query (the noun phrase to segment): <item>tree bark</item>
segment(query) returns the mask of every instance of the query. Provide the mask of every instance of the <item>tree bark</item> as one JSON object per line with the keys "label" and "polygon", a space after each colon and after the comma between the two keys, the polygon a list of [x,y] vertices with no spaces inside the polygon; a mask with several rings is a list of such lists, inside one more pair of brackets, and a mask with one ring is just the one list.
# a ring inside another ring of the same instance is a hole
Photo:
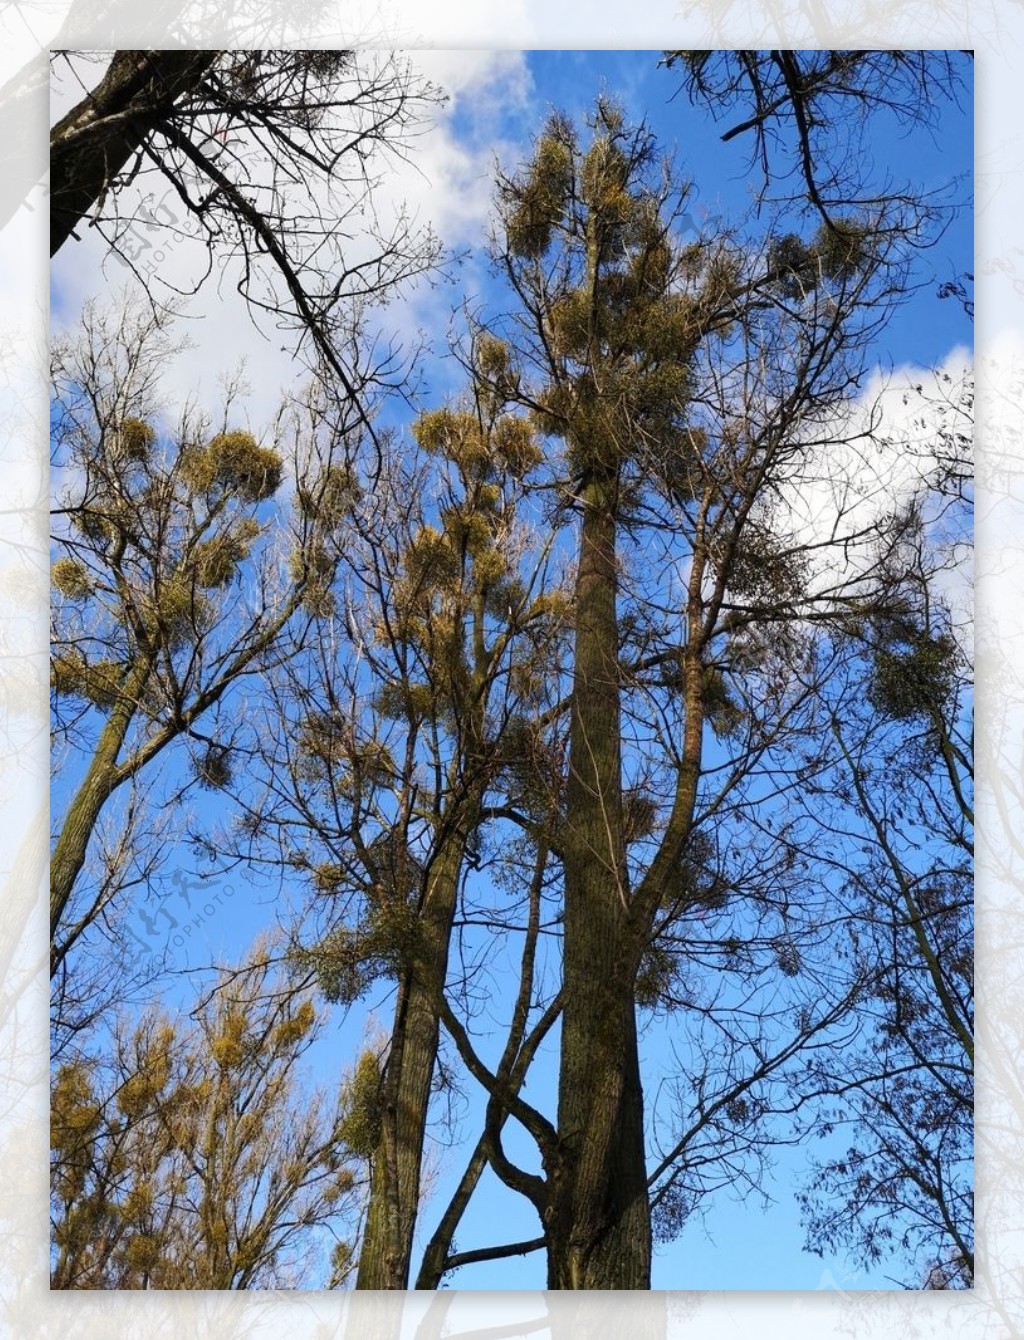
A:
{"label": "tree bark", "polygon": [[198,86],[220,53],[216,51],[125,51],[116,52],[101,82],[53,127],[50,138],[51,204],[50,256],[56,253],[90,209],[99,201],[149,134],[157,130],[183,96]]}
{"label": "tree bark", "polygon": [[139,659],[129,672],[102,732],[88,770],[70,805],[58,839],[51,856],[50,875],[50,940],[53,947],[76,881],[84,864],[90,840],[104,805],[119,783],[118,758],[137,708],[139,697],[151,671],[151,660],[141,653]]}
{"label": "tree bark", "polygon": [[408,1289],[413,1235],[419,1204],[423,1143],[439,1038],[438,996],[444,988],[465,843],[464,832],[472,831],[473,815],[470,829],[453,829],[441,845],[429,875],[410,963],[400,984],[389,1056],[383,1078],[381,1137],[372,1162],[370,1199],[356,1282],[358,1290]]}
{"label": "tree bark", "polygon": [[584,514],[576,589],[576,639],[565,844],[564,1003],[558,1109],[562,1164],[550,1181],[548,1288],[557,1289],[648,1289],[650,1284],[651,1239],[644,1153],[643,1111],[635,1021],[634,984],[638,955],[629,909],[622,806],[620,705],[618,666],[615,479],[593,478],[582,490]]}

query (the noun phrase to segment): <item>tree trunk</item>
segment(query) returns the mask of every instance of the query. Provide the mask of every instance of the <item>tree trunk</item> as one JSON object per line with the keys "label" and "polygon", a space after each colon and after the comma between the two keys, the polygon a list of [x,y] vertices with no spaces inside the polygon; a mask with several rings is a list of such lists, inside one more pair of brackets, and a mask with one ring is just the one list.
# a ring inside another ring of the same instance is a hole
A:
{"label": "tree trunk", "polygon": [[199,84],[220,53],[216,51],[127,51],[116,52],[100,84],[58,122],[51,132],[51,230],[50,255],[56,253],[90,209],[99,201],[147,136],[168,117],[177,101]]}
{"label": "tree trunk", "polygon": [[139,697],[151,671],[151,663],[147,657],[141,655],[118,692],[118,698],[102,731],[87,773],[68,808],[64,823],[51,855],[50,874],[50,936],[52,949],[79,874],[84,864],[89,843],[104,804],[119,784],[117,761],[138,704]]}
{"label": "tree trunk", "polygon": [[356,1283],[358,1290],[408,1289],[413,1235],[419,1205],[422,1156],[427,1115],[438,1047],[439,1025],[437,1000],[444,987],[465,842],[462,831],[454,831],[442,842],[428,879],[410,963],[400,984],[390,1051],[383,1078],[382,1125],[380,1141],[373,1157],[370,1200]]}
{"label": "tree trunk", "polygon": [[620,708],[618,665],[615,480],[594,478],[583,490],[584,515],[576,590],[576,639],[565,844],[564,999],[557,1121],[564,1162],[551,1184],[548,1287],[555,1289],[649,1289],[651,1241],[644,1152],[643,1113],[634,1007],[634,983],[638,957],[630,921],[622,809]]}

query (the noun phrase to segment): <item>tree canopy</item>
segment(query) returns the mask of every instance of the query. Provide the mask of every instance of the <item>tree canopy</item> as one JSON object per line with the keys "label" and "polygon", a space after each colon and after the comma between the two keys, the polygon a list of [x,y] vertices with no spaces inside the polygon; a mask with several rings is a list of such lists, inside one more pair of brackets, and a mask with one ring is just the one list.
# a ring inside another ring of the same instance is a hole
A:
{"label": "tree canopy", "polygon": [[[55,346],[54,725],[59,773],[51,899],[55,1011],[54,1277],[65,1287],[277,1287],[318,1231],[344,1217],[323,1278],[362,1289],[439,1288],[464,1266],[543,1253],[549,1289],[650,1289],[655,1250],[681,1236],[724,1189],[762,1192],[779,1146],[809,1149],[803,1205],[810,1249],[853,1248],[869,1265],[892,1253],[936,1286],[965,1287],[973,1277],[969,1158],[973,1022],[970,958],[971,692],[968,647],[954,601],[968,537],[970,382],[909,390],[925,430],[918,458],[884,395],[869,401],[879,340],[911,290],[934,200],[869,178],[816,137],[841,136],[847,98],[921,121],[934,80],[953,90],[956,62],[888,53],[678,53],[692,97],[725,112],[753,97],[734,133],[753,132],[765,183],[753,212],[695,235],[687,225],[695,187],[647,124],[604,95],[585,119],[551,111],[521,162],[496,171],[487,285],[452,321],[453,378],[410,410],[340,376],[332,301],[307,313],[290,283],[288,301],[337,377],[293,387],[271,428],[252,432],[230,381],[218,416],[160,403],[174,317],[159,307],[85,313],[78,337]],[[279,926],[274,984],[269,956],[209,982],[186,1027],[150,1012],[103,1030],[96,946],[118,942],[125,910],[162,889],[159,823],[188,837],[210,876],[244,876]],[[218,107],[300,172],[302,140],[334,124],[319,91],[349,70],[349,56],[175,55],[166,104],[152,105],[161,53],[119,53],[101,86],[106,152],[125,135],[106,96],[128,98],[132,145],[114,165],[115,198],[133,152],[174,166]],[[332,1018],[337,1105],[301,1110],[289,1077],[321,1017]],[[799,187],[773,199],[777,123],[793,121]],[[486,1195],[524,1229],[466,1242],[471,1210]],[[277,235],[273,208],[256,220],[232,213],[235,241]],[[437,1207],[438,1140],[459,1150]],[[84,103],[54,134],[92,134]],[[372,363],[370,331],[356,309],[350,327]],[[382,121],[391,104],[360,86]]]}

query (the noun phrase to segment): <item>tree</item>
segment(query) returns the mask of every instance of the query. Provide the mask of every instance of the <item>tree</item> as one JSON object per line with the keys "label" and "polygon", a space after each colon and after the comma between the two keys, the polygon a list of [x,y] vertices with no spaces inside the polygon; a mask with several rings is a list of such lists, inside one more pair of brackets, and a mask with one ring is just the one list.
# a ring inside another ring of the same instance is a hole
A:
{"label": "tree", "polygon": [[[757,1147],[766,1087],[851,1010],[858,970],[837,964],[828,916],[821,930],[795,866],[794,836],[755,817],[774,806],[807,729],[808,692],[793,670],[807,660],[809,629],[884,599],[878,565],[832,578],[829,555],[863,547],[886,523],[863,527],[838,502],[824,539],[801,539],[774,497],[816,482],[820,450],[858,378],[860,353],[901,287],[890,220],[847,221],[808,237],[770,235],[757,250],[727,240],[681,248],[671,229],[682,195],[670,170],[658,175],[650,134],[626,128],[614,107],[600,104],[587,146],[562,117],[551,120],[524,172],[503,182],[497,259],[520,306],[515,319],[477,334],[471,360],[475,414],[428,413],[415,430],[421,445],[458,466],[461,494],[436,500],[441,527],[423,521],[421,483],[402,479],[397,543],[379,514],[373,518],[374,558],[353,572],[352,591],[375,594],[372,619],[353,597],[345,623],[372,678],[351,677],[342,707],[335,692],[318,692],[338,770],[319,796],[346,816],[309,826],[344,838],[335,890],[351,897],[355,814],[385,829],[410,793],[439,819],[447,803],[421,781],[424,758],[439,779],[438,725],[466,786],[474,777],[459,741],[484,741],[472,809],[463,816],[477,850],[515,824],[527,842],[519,859],[491,862],[511,875],[513,917],[489,904],[487,927],[521,936],[522,968],[505,1049],[488,1065],[457,1008],[458,987],[444,976],[459,890],[468,909],[473,847],[457,843],[443,921],[434,922],[418,894],[413,945],[431,930],[433,973],[410,951],[408,984],[421,987],[430,1045],[417,1049],[421,1098],[404,1157],[418,1167],[438,1019],[486,1096],[485,1128],[425,1254],[417,1282],[429,1288],[460,1264],[546,1247],[551,1288],[648,1287],[653,1196],[663,1226],[679,1220],[687,1179],[713,1183],[714,1137],[731,1127],[719,1166]],[[572,656],[547,666],[541,702],[518,701],[516,731],[474,711],[497,659],[480,623],[470,637],[463,604],[471,530],[479,530],[477,561],[498,546],[479,485],[492,477],[479,409],[493,397],[523,406],[548,451],[526,483],[527,497],[551,497],[535,548],[567,549],[566,521],[577,525],[571,599],[561,607]],[[716,1072],[695,1076],[697,1116],[648,1175],[635,1010],[663,1001],[689,1013],[692,1032],[727,1033]],[[452,1236],[485,1165],[537,1208],[541,1238],[458,1253]],[[520,1094],[534,1049],[555,1018],[561,1019],[558,1110],[554,1120]],[[536,963],[543,898],[556,899],[561,927],[560,991],[540,997]],[[702,1002],[682,990],[677,974],[702,958],[726,979],[753,984],[746,999]],[[387,700],[379,679],[401,686],[402,749],[356,705]],[[543,1176],[516,1165],[503,1148],[502,1127],[512,1118],[536,1139]],[[338,942],[347,972],[381,959],[373,925],[361,949],[348,928]],[[745,869],[709,836],[743,827],[754,853]],[[692,926],[735,896],[730,935],[719,920],[704,947]],[[408,1038],[403,985],[387,1065],[395,1075]],[[433,839],[403,840],[402,851],[437,861]],[[792,1027],[765,1004],[783,981]],[[387,761],[370,775],[360,758],[388,741]],[[379,649],[381,619],[395,670],[384,667]],[[686,592],[673,591],[672,574],[686,564]],[[413,722],[432,727],[420,755]],[[418,599],[406,610],[411,576]],[[301,719],[286,734],[302,740]]]}
{"label": "tree", "polygon": [[[395,1022],[380,1058],[379,1134],[371,1152],[373,1178],[357,1279],[358,1288],[407,1288],[428,1111],[436,1071],[439,1025],[454,921],[467,873],[480,867],[489,815],[487,801],[502,770],[521,758],[528,726],[522,713],[542,692],[541,658],[553,652],[565,605],[547,578],[546,548],[532,544],[517,515],[525,479],[541,460],[534,433],[523,417],[507,412],[507,393],[477,381],[466,401],[422,414],[411,429],[426,459],[412,467],[396,452],[335,536],[333,552],[345,609],[301,661],[283,667],[276,711],[261,733],[269,789],[244,803],[242,856],[271,850],[309,878],[317,908],[295,951],[331,999],[350,1005],[381,978],[396,982]],[[513,376],[504,346],[482,335],[473,348],[474,366],[498,380]],[[322,434],[331,432],[322,404],[311,407]]]}
{"label": "tree", "polygon": [[836,1097],[822,1121],[824,1131],[849,1130],[850,1147],[824,1161],[804,1199],[810,1244],[820,1249],[843,1243],[869,1262],[879,1261],[897,1242],[910,1263],[910,1287],[929,1277],[928,1287],[971,1287],[974,1273],[972,1176],[973,1064],[973,742],[970,671],[950,580],[962,572],[968,537],[969,440],[962,426],[974,398],[970,383],[953,384],[948,372],[937,383],[946,400],[924,405],[924,422],[936,417],[933,473],[904,515],[898,546],[889,561],[893,590],[886,616],[854,622],[839,646],[845,671],[823,703],[823,736],[831,741],[827,768],[808,790],[821,833],[818,844],[822,860],[828,852],[855,912],[860,954],[876,966],[862,1007],[871,1020],[865,1052],[845,1054],[841,1075],[827,1056],[812,1068],[811,1083]]}
{"label": "tree", "polygon": [[[377,982],[395,984],[392,1033],[358,1063],[371,1185],[358,1286],[399,1289],[408,1283],[432,1094],[452,1087],[450,1050],[480,1091],[478,1140],[424,1253],[416,1283],[431,1288],[460,1264],[545,1249],[550,1288],[649,1288],[652,1237],[674,1234],[702,1197],[731,1179],[757,1180],[759,1160],[776,1140],[799,1138],[807,1057],[854,1035],[856,1002],[879,984],[847,930],[864,912],[844,905],[816,866],[811,819],[786,800],[826,766],[815,744],[821,709],[860,652],[838,651],[857,626],[903,655],[899,550],[906,519],[862,510],[840,463],[846,406],[861,386],[865,352],[906,288],[905,244],[921,220],[904,200],[749,236],[734,230],[687,246],[678,238],[687,192],[646,131],[601,101],[585,135],[560,116],[551,117],[527,165],[500,183],[494,257],[514,310],[470,322],[467,396],[416,420],[417,461],[385,434],[314,398],[301,428],[296,514],[315,530],[316,621],[265,670],[273,691],[251,736],[240,729],[205,763],[243,808],[229,845],[216,835],[210,851],[273,866],[308,887],[290,953],[333,1001],[355,1003]],[[459,1250],[453,1235],[486,1167],[537,1210],[539,1237]],[[641,1073],[638,1022],[670,1012],[677,1056],[672,1116],[651,1104],[651,1078]],[[557,1021],[557,1099],[528,1085],[531,1063]],[[488,1001],[487,982],[513,951],[514,990]],[[811,526],[795,504],[809,494],[828,500]],[[511,1127],[535,1141],[536,1154],[511,1156]],[[246,758],[246,787],[232,787],[232,765]]]}
{"label": "tree", "polygon": [[[367,345],[353,344],[350,335],[352,305],[372,302],[436,263],[437,248],[428,234],[416,234],[401,213],[391,224],[373,209],[381,153],[404,154],[422,112],[438,99],[437,89],[414,81],[407,64],[393,56],[324,51],[169,51],[116,51],[100,81],[51,130],[51,255],[61,249],[86,219],[147,285],[149,235],[165,233],[184,217],[208,247],[207,276],[217,260],[234,262],[237,286],[254,316],[266,312],[277,325],[290,324],[311,341],[315,357],[348,400],[350,412],[369,426],[367,395],[377,381],[395,383],[394,352],[375,362]],[[361,243],[342,246],[344,219],[358,220]]]}
{"label": "tree", "polygon": [[335,1093],[308,1090],[297,1067],[322,1027],[307,988],[277,976],[265,945],[247,963],[224,975],[186,1024],[152,1008],[135,1020],[123,1015],[97,1057],[83,1053],[55,1070],[51,1122],[51,1210],[53,1235],[51,1288],[170,1289],[226,1289],[296,1287],[316,1276],[337,1285],[351,1266],[352,1247],[337,1229],[352,1231],[365,1167],[354,1151],[364,1120],[358,1070]]}
{"label": "tree", "polygon": [[748,135],[754,144],[750,159],[759,167],[765,193],[793,177],[799,182],[794,198],[805,198],[829,229],[851,207],[869,207],[901,195],[908,203],[922,204],[919,191],[872,180],[874,166],[858,138],[850,134],[852,109],[865,121],[893,117],[900,125],[930,127],[939,102],[958,98],[963,88],[963,67],[972,54],[935,51],[668,51],[661,64],[683,72],[683,89],[692,103],[705,107],[716,117],[740,118],[721,135],[723,143]]}
{"label": "tree", "polygon": [[[233,690],[265,671],[278,655],[293,653],[321,611],[332,567],[322,544],[337,516],[295,508],[287,521],[273,502],[288,465],[280,438],[266,446],[233,422],[235,392],[228,388],[219,426],[187,407],[173,427],[160,413],[158,381],[173,350],[168,316],[132,307],[107,313],[87,308],[80,336],[54,342],[53,461],[62,481],[56,517],[51,685],[56,741],[67,748],[58,767],[67,802],[57,806],[51,865],[51,973],[65,973],[69,954],[86,933],[109,919],[126,887],[147,879],[147,859],[127,840],[137,819],[136,789],[144,773],[178,741],[188,742],[193,786],[216,790],[231,776],[230,725],[219,713]],[[83,874],[103,814],[124,795],[131,797],[118,819],[113,847],[99,857],[96,875]],[[324,466],[325,473],[300,480],[309,497],[333,486],[342,467]]]}
{"label": "tree", "polygon": [[[543,1225],[552,1288],[648,1288],[651,1236],[635,1012],[642,965],[674,923],[714,897],[715,880],[680,878],[688,858],[699,868],[699,826],[714,814],[715,771],[739,783],[744,762],[764,752],[762,721],[791,713],[785,666],[801,654],[800,640],[785,637],[795,623],[829,619],[872,586],[870,573],[842,584],[810,581],[800,568],[815,552],[786,538],[771,500],[778,490],[796,490],[814,467],[813,445],[857,382],[859,353],[899,288],[896,216],[845,220],[808,238],[770,236],[758,252],[719,240],[681,248],[672,232],[683,194],[669,168],[658,174],[649,132],[627,128],[615,107],[601,103],[586,146],[563,118],[551,119],[524,171],[503,182],[498,259],[519,305],[515,341],[525,369],[520,395],[549,441],[564,447],[549,463],[577,525],[569,757],[559,832],[564,904],[562,1010],[557,1123],[531,1113],[546,1173],[542,1178],[512,1170],[494,1141],[494,1170],[533,1200]],[[729,764],[708,765],[706,736],[745,720],[732,692],[752,714],[754,727]],[[630,850],[626,805],[639,794],[648,802],[643,843]],[[649,553],[654,542],[666,556],[660,573],[633,575],[630,554]],[[658,587],[674,558],[689,568],[682,595]],[[821,549],[841,541],[842,513]],[[759,689],[772,711],[754,709]]]}

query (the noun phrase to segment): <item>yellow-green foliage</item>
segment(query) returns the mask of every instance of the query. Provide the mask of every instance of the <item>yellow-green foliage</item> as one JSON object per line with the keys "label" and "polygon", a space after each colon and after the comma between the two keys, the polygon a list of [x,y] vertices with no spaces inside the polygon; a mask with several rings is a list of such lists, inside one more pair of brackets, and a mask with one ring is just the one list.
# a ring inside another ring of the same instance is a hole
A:
{"label": "yellow-green foliage", "polygon": [[478,554],[474,561],[473,570],[474,581],[478,590],[484,591],[492,587],[506,576],[508,569],[508,560],[500,550],[492,547]]}
{"label": "yellow-green foliage", "polygon": [[124,1115],[133,1119],[140,1117],[149,1107],[167,1081],[169,1070],[154,1062],[154,1058],[147,1058],[147,1068],[129,1077],[122,1086],[117,1095],[117,1106]]}
{"label": "yellow-green foliage", "polygon": [[238,564],[248,556],[252,542],[262,532],[259,523],[253,518],[243,518],[232,529],[209,540],[199,543],[191,553],[198,586],[209,589],[226,586],[237,573]]}
{"label": "yellow-green foliage", "polygon": [[723,248],[719,248],[707,260],[704,272],[701,300],[703,305],[711,309],[729,302],[740,280],[741,266],[740,259],[736,256],[732,255]]}
{"label": "yellow-green foliage", "polygon": [[127,1262],[136,1271],[148,1273],[157,1265],[160,1255],[160,1239],[154,1235],[142,1234],[136,1234],[128,1241],[125,1251]]}
{"label": "yellow-green foliage", "polygon": [[379,1060],[375,1052],[368,1050],[362,1053],[346,1086],[344,1109],[336,1131],[336,1137],[354,1157],[369,1158],[375,1151],[380,1139],[381,1119],[381,1084],[382,1078]]}
{"label": "yellow-green foliage", "polygon": [[537,700],[543,688],[544,682],[542,668],[536,656],[525,655],[520,657],[511,664],[509,672],[509,686],[519,703],[531,703]]}
{"label": "yellow-green foliage", "polygon": [[631,230],[630,242],[636,246],[629,260],[624,278],[624,294],[631,303],[642,303],[659,299],[665,295],[670,280],[672,267],[672,251],[659,221],[648,200],[644,197],[638,204],[639,216]]}
{"label": "yellow-green foliage", "polygon": [[468,411],[442,408],[424,413],[412,426],[413,435],[420,446],[430,454],[442,456],[457,465],[466,478],[486,475],[490,467],[490,456],[476,416]]}
{"label": "yellow-green foliage", "polygon": [[331,1272],[327,1288],[339,1288],[348,1278],[355,1267],[355,1254],[352,1244],[343,1240],[335,1243],[331,1250]]}
{"label": "yellow-green foliage", "polygon": [[543,254],[550,243],[554,226],[562,218],[572,186],[573,154],[564,123],[553,118],[539,141],[525,178],[512,188],[505,219],[507,241],[511,253],[526,258],[536,258]]}
{"label": "yellow-green foliage", "polygon": [[838,219],[821,226],[810,242],[805,242],[795,234],[786,234],[775,241],[769,252],[769,265],[772,273],[786,296],[796,299],[816,286],[826,277],[839,280],[848,279],[869,265],[872,257],[869,229],[853,219]]}
{"label": "yellow-green foliage", "polygon": [[93,588],[87,570],[83,564],[69,557],[58,559],[51,567],[51,582],[55,588],[70,599],[78,600],[86,598]]}
{"label": "yellow-green foliage", "polygon": [[186,570],[161,583],[156,600],[150,600],[149,604],[151,616],[168,646],[175,649],[196,638],[200,632],[209,615],[209,606],[205,598],[198,594]]}
{"label": "yellow-green foliage", "polygon": [[118,541],[127,529],[130,534],[131,524],[130,506],[107,493],[99,491],[73,510],[71,517],[71,525],[98,548],[104,548]]}
{"label": "yellow-green foliage", "polygon": [[553,383],[538,390],[535,397],[536,405],[531,411],[531,421],[538,432],[545,435],[564,436],[572,419],[576,398],[570,385],[562,381]]}
{"label": "yellow-green foliage", "polygon": [[581,197],[598,219],[601,229],[617,228],[628,222],[637,208],[637,202],[628,189],[628,164],[622,149],[609,136],[598,136],[584,156],[581,173]]}
{"label": "yellow-green foliage", "polygon": [[312,880],[315,888],[319,893],[333,894],[345,885],[347,878],[346,868],[336,863],[322,863],[314,868],[312,872]]}
{"label": "yellow-green foliage", "polygon": [[[518,621],[522,609],[526,599],[526,587],[517,577],[506,575],[486,585],[480,583],[486,612],[502,620]],[[508,562],[503,555],[498,554],[504,564]]]}
{"label": "yellow-green foliage", "polygon": [[352,1170],[348,1168],[342,1168],[336,1174],[333,1182],[323,1192],[324,1202],[329,1205],[334,1205],[344,1196],[353,1190],[355,1186],[355,1176]]}
{"label": "yellow-green foliage", "polygon": [[680,276],[691,281],[697,279],[703,269],[706,252],[706,245],[702,242],[696,242],[687,245],[680,250],[676,258]]}
{"label": "yellow-green foliage", "polygon": [[375,884],[368,892],[363,918],[357,926],[340,926],[329,932],[319,943],[296,951],[294,957],[304,971],[313,971],[320,992],[332,1003],[350,1004],[360,997],[371,983],[381,977],[393,977],[406,957],[417,931],[418,924],[416,906],[406,889],[396,887],[396,880],[402,878],[407,885],[417,882],[420,872],[417,864],[411,860],[401,869],[381,867],[373,872]]}
{"label": "yellow-green foliage", "polygon": [[50,658],[50,682],[52,690],[59,695],[75,696],[85,699],[101,710],[110,710],[118,700],[124,668],[123,664],[114,660],[102,660],[87,662],[79,652],[73,651],[58,653]]}
{"label": "yellow-green foliage", "polygon": [[282,1020],[274,1029],[271,1035],[271,1045],[284,1051],[292,1049],[310,1034],[316,1022],[316,1011],[311,1001],[305,999],[294,1014]]}
{"label": "yellow-green foliage", "polygon": [[419,445],[430,454],[448,456],[452,440],[457,434],[457,415],[447,408],[424,412],[412,425],[412,432]]}
{"label": "yellow-green foliage", "polygon": [[392,753],[383,742],[372,739],[366,739],[355,745],[350,755],[353,772],[364,785],[375,786],[385,786],[394,779],[397,769]]}
{"label": "yellow-green foliage", "polygon": [[449,537],[428,524],[422,527],[413,538],[406,555],[405,562],[407,582],[412,590],[429,591],[449,586],[459,576],[460,562]]}
{"label": "yellow-green foliage", "polygon": [[118,443],[120,450],[128,460],[141,463],[147,460],[156,439],[155,431],[149,424],[139,418],[129,417],[122,421],[118,430]]}
{"label": "yellow-green foliage", "polygon": [[63,1200],[71,1202],[83,1193],[91,1167],[90,1154],[91,1146],[102,1124],[102,1108],[97,1100],[90,1075],[82,1063],[74,1062],[58,1068],[51,1092],[50,1117],[50,1145],[56,1156],[54,1189]]}
{"label": "yellow-green foliage", "polygon": [[632,422],[627,410],[627,383],[621,376],[610,373],[605,377],[601,395],[595,395],[589,383],[585,387],[586,394],[577,399],[568,425],[563,431],[572,468],[577,475],[590,470],[610,472],[624,456],[632,439]]}
{"label": "yellow-green foliage", "polygon": [[509,347],[504,341],[486,331],[478,336],[474,348],[475,366],[479,374],[490,386],[499,405],[513,396],[518,389],[520,381],[519,373],[511,358]]}
{"label": "yellow-green foliage", "polygon": [[339,712],[318,713],[309,714],[300,724],[297,735],[297,746],[306,761],[317,765],[325,771],[346,764],[350,757],[354,740],[351,723]]}
{"label": "yellow-green foliage", "polygon": [[297,490],[299,505],[304,514],[316,520],[327,529],[335,527],[358,506],[363,494],[355,474],[348,466],[328,466],[312,485],[300,485]]}
{"label": "yellow-green foliage", "polygon": [[131,1188],[121,1204],[121,1213],[124,1219],[129,1222],[139,1222],[152,1213],[155,1201],[155,1193],[152,1185],[142,1184]]}
{"label": "yellow-green foliage", "polygon": [[197,584],[201,587],[209,589],[227,585],[235,575],[238,555],[230,537],[226,535],[199,544],[193,553]]}
{"label": "yellow-green foliage", "polygon": [[290,576],[295,583],[306,582],[302,598],[303,608],[316,618],[327,618],[333,615],[336,609],[336,601],[331,588],[335,571],[335,561],[322,545],[316,544],[298,548],[292,552],[289,562]]}
{"label": "yellow-green foliage", "polygon": [[520,416],[503,415],[495,423],[492,435],[492,445],[499,464],[514,478],[522,478],[542,461],[542,452],[529,422]]}
{"label": "yellow-green foliage", "polygon": [[558,590],[552,590],[536,597],[531,603],[527,611],[526,618],[531,621],[536,620],[549,620],[560,623],[565,621],[572,609],[572,602],[567,594]]}
{"label": "yellow-green foliage", "polygon": [[494,511],[501,501],[502,495],[501,488],[495,484],[481,484],[477,488],[475,497],[477,506],[481,509],[487,511]]}
{"label": "yellow-green foliage", "polygon": [[210,1051],[216,1064],[223,1070],[235,1068],[242,1063],[252,1042],[248,1034],[246,1015],[241,1008],[234,1006],[228,1006],[220,1020],[220,1033],[210,1042]]}
{"label": "yellow-green foliage", "polygon": [[435,703],[435,692],[429,684],[404,681],[395,681],[384,685],[378,691],[374,699],[374,707],[385,719],[398,720],[405,718],[417,720],[430,715]]}
{"label": "yellow-green foliage", "polygon": [[364,948],[356,934],[348,928],[341,927],[329,933],[318,945],[297,951],[295,957],[302,968],[313,972],[319,989],[327,1000],[333,1003],[351,1004],[361,995],[372,979],[373,973],[363,968]]}
{"label": "yellow-green foliage", "polygon": [[468,504],[461,506],[442,509],[441,518],[445,533],[455,553],[466,552],[475,557],[485,552],[490,546],[493,539],[491,525],[487,515],[482,512],[474,510]]}
{"label": "yellow-green foliage", "polygon": [[279,488],[283,472],[283,460],[277,451],[259,446],[252,434],[242,431],[234,431],[216,435],[205,447],[188,449],[183,455],[181,465],[182,476],[195,492],[206,493],[217,485],[246,501],[253,502],[269,498]]}
{"label": "yellow-green foliage", "polygon": [[696,301],[685,295],[669,293],[655,302],[633,304],[623,318],[621,339],[624,346],[643,355],[644,359],[670,365],[678,370],[686,368],[696,349],[701,335]]}
{"label": "yellow-green foliage", "polygon": [[552,304],[549,315],[550,327],[553,346],[557,353],[564,357],[580,360],[586,355],[592,337],[600,334],[599,328],[592,328],[592,323],[599,320],[598,313],[593,312],[589,295],[581,289],[574,289]]}
{"label": "yellow-green foliage", "polygon": [[59,1067],[51,1095],[51,1147],[57,1148],[69,1135],[78,1139],[86,1138],[98,1125],[101,1119],[101,1106],[97,1103],[92,1081],[84,1065],[74,1062]]}
{"label": "yellow-green foliage", "polygon": [[866,226],[853,219],[833,219],[830,226],[823,224],[816,234],[812,246],[825,274],[832,278],[845,279],[867,267],[872,259],[871,232]]}

